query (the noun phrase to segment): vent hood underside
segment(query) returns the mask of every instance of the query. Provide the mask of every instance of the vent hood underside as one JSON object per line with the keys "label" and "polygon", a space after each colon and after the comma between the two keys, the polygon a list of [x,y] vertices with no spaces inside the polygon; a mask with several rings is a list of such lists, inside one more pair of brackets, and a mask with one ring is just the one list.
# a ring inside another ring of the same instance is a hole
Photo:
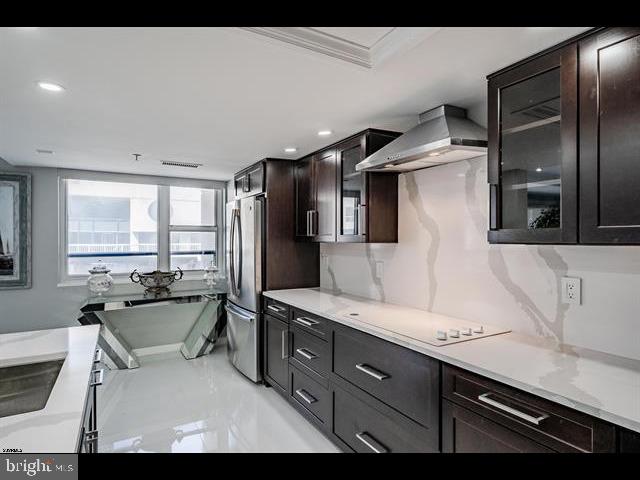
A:
{"label": "vent hood underside", "polygon": [[443,105],[423,113],[420,117],[420,123],[355,166],[357,171],[411,171],[482,156],[487,153],[487,130],[466,117],[466,110],[461,108],[448,105]]}

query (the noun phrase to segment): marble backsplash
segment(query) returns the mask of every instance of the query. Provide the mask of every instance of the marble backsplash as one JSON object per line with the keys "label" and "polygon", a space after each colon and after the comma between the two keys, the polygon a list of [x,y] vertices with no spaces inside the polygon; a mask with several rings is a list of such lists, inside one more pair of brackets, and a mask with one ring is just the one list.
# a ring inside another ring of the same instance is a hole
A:
{"label": "marble backsplash", "polygon": [[[321,285],[325,288],[475,321],[507,327],[524,333],[551,338],[562,343],[640,360],[640,246],[570,246],[490,245],[487,241],[488,188],[485,157],[399,175],[399,244],[321,244]],[[560,279],[564,276],[580,277],[582,281],[582,305],[562,304],[560,297]],[[382,279],[376,276],[376,262],[383,262]]]}

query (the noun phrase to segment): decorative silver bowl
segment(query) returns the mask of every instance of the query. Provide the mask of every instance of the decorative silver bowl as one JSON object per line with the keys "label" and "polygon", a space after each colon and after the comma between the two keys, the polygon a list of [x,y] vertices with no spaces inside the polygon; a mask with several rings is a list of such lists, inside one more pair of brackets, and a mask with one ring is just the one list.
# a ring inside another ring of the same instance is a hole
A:
{"label": "decorative silver bowl", "polygon": [[148,291],[159,293],[164,291],[168,291],[168,287],[175,281],[180,280],[183,276],[182,270],[178,267],[177,271],[164,272],[157,270],[153,272],[145,273],[139,273],[136,268],[130,275],[130,278],[132,282],[141,284]]}

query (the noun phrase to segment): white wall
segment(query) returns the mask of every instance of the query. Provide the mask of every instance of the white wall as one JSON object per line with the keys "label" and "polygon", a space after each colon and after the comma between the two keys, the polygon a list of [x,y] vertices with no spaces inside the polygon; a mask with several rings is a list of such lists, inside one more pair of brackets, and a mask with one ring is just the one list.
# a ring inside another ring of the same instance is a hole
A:
{"label": "white wall", "polygon": [[[640,247],[489,245],[487,241],[488,190],[486,156],[475,159],[399,175],[399,244],[322,244],[321,249],[321,285],[327,288],[485,323],[506,326],[525,333],[550,337],[565,343],[640,359]],[[558,296],[561,276],[582,277],[582,305],[562,305]],[[384,261],[382,281],[375,277],[375,261]]]}
{"label": "white wall", "polygon": [[[4,333],[61,327],[78,325],[77,314],[82,303],[88,294],[87,286],[58,287],[58,244],[57,240],[58,224],[58,170],[53,168],[20,169],[32,172],[32,288],[24,290],[0,290],[0,334]],[[183,280],[176,284],[176,289],[197,288],[204,287],[204,282]],[[141,290],[137,284],[116,285],[113,293]]]}

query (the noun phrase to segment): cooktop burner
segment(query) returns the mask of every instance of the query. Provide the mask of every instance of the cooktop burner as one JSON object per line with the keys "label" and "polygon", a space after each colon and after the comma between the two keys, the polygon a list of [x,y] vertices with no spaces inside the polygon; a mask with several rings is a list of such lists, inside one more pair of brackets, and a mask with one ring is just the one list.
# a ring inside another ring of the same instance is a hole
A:
{"label": "cooktop burner", "polygon": [[438,347],[511,332],[511,330],[490,325],[486,325],[427,312],[426,311],[424,321],[416,319],[414,315],[410,320],[403,315],[382,314],[372,311],[364,311],[360,312],[352,312],[343,316],[349,319],[364,323]]}

